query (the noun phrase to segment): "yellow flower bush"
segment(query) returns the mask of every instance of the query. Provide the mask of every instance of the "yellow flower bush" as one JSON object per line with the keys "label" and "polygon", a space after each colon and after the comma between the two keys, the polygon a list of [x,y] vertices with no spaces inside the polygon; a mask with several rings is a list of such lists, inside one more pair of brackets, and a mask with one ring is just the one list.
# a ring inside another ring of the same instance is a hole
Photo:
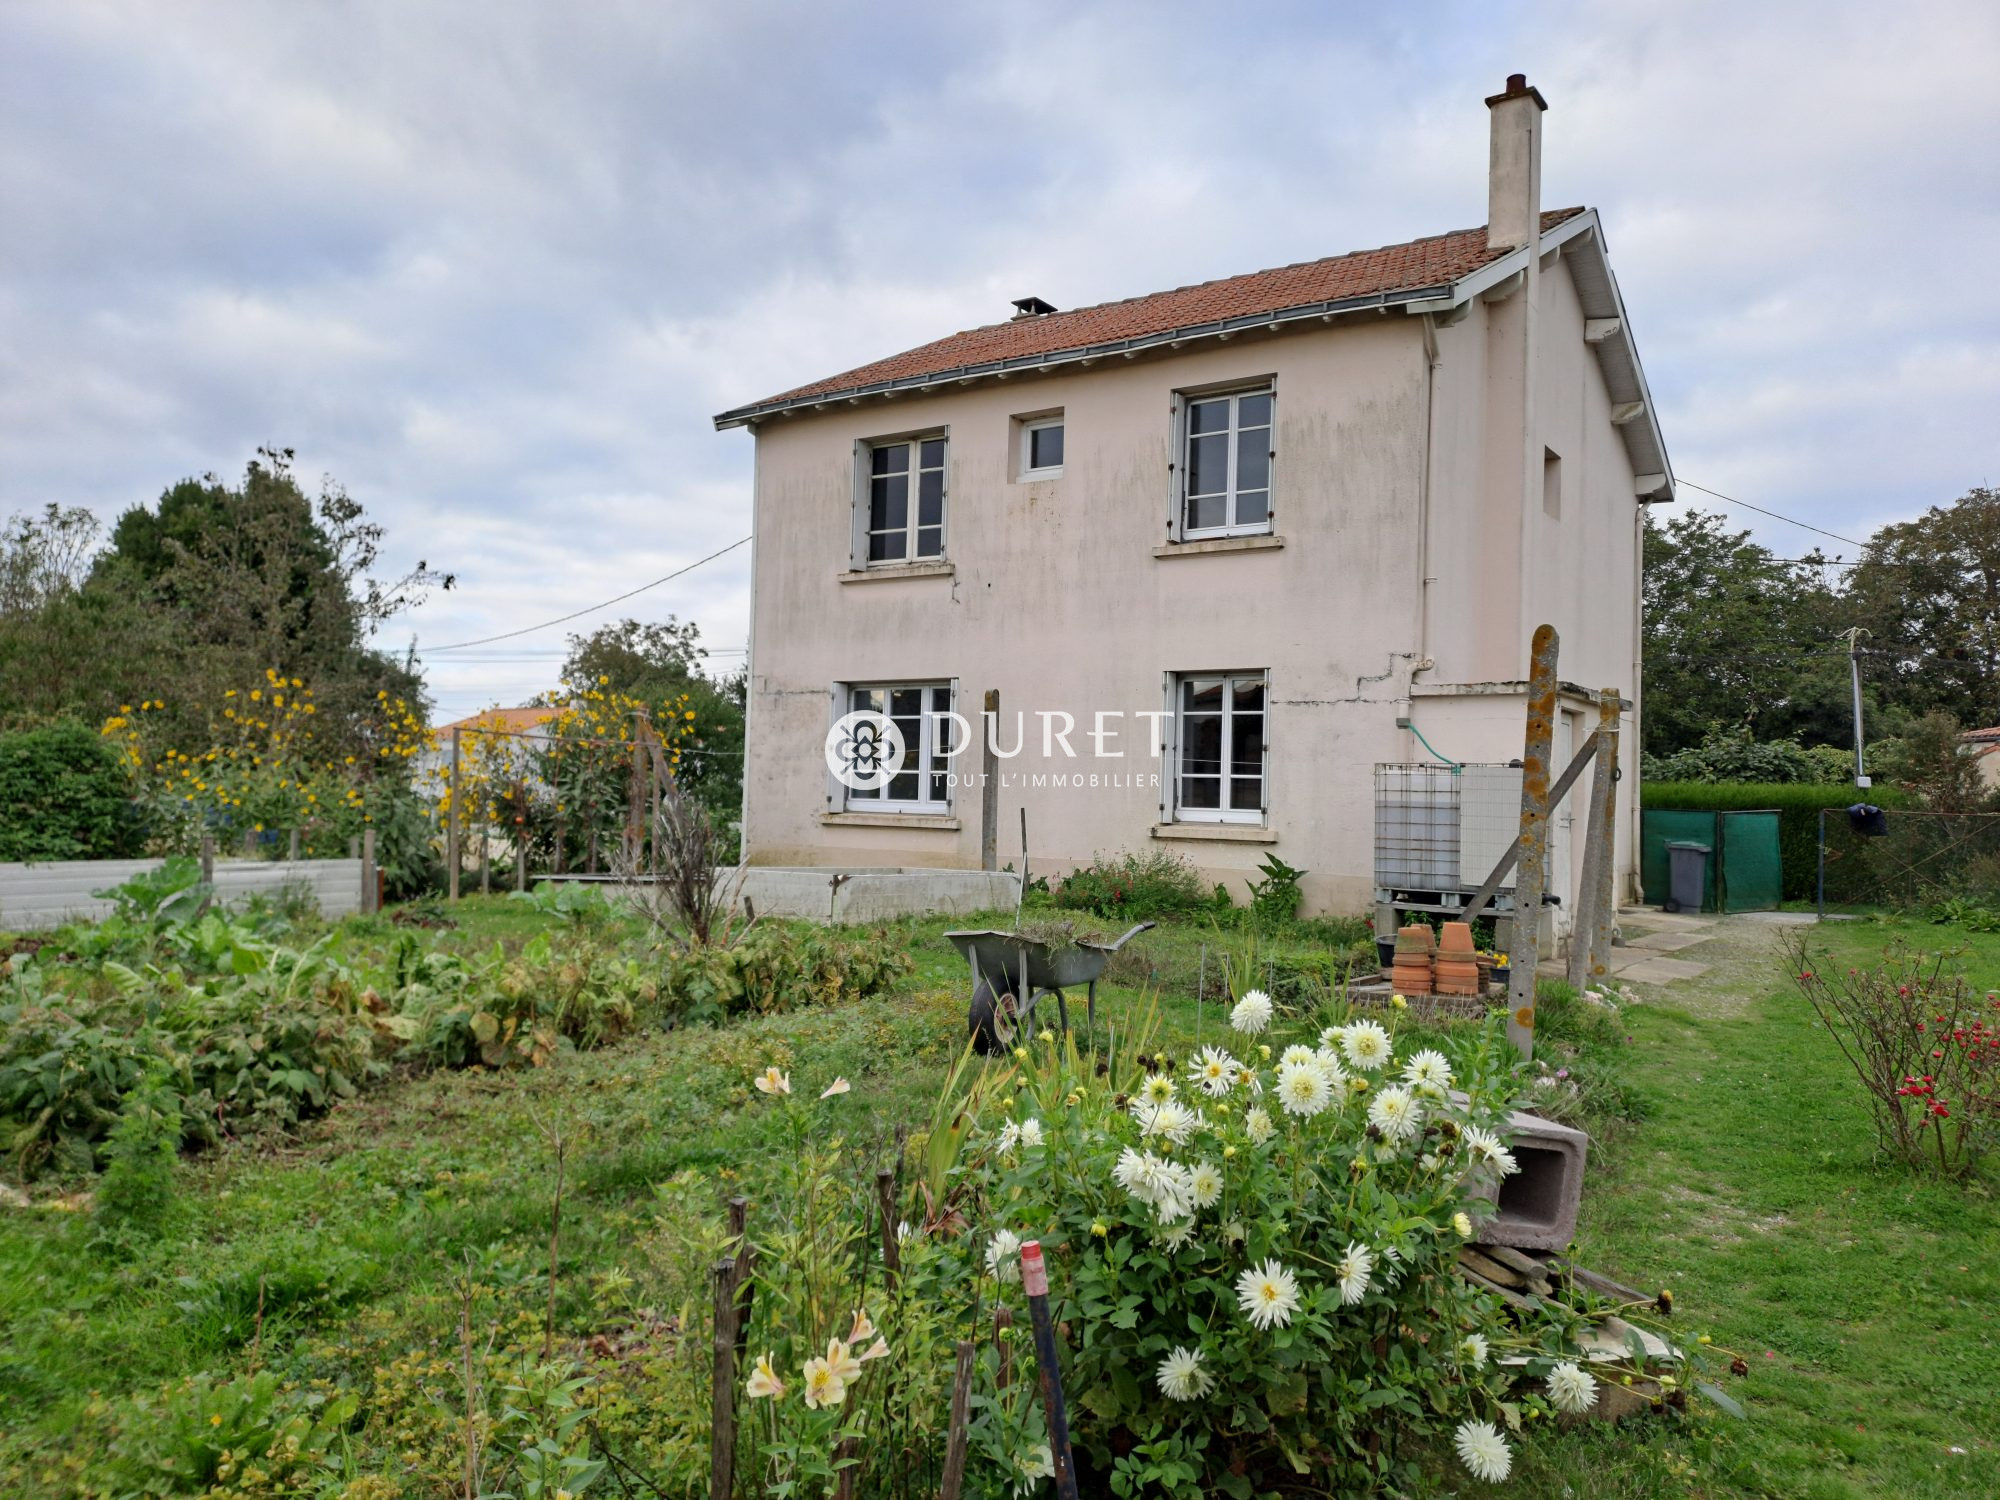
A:
{"label": "yellow flower bush", "polygon": [[150,698],[106,718],[99,732],[115,745],[133,777],[135,797],[151,814],[154,841],[170,847],[186,847],[205,829],[232,836],[300,831],[307,851],[319,854],[343,853],[348,838],[376,820],[381,798],[407,785],[411,762],[432,740],[419,715],[404,701],[382,691],[363,731],[370,757],[335,751],[317,729],[315,691],[301,679],[267,668],[263,684],[225,688],[210,704],[194,706],[207,723],[206,742],[190,749],[166,741],[166,700]]}

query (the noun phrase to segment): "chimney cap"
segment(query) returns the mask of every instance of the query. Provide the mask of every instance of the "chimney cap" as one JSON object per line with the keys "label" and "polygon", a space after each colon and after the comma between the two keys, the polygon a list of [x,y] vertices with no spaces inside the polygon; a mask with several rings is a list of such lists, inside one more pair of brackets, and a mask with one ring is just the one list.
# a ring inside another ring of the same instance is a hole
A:
{"label": "chimney cap", "polygon": [[1546,111],[1548,106],[1538,88],[1528,85],[1525,74],[1516,73],[1508,76],[1505,89],[1500,93],[1486,98],[1485,103],[1490,107],[1509,100],[1524,97],[1532,98],[1540,110]]}
{"label": "chimney cap", "polygon": [[1027,296],[1013,301],[1012,305],[1017,309],[1015,320],[1048,315],[1059,310],[1055,306],[1036,296]]}

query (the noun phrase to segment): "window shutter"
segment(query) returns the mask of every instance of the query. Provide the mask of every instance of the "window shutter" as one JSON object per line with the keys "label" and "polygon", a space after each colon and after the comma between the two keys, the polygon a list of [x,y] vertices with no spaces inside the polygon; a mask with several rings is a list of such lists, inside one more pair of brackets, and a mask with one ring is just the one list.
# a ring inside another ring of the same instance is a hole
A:
{"label": "window shutter", "polygon": [[[847,712],[847,684],[835,682],[829,686],[829,712],[826,729],[830,731],[834,723]],[[845,789],[829,765],[826,769],[826,811],[837,813],[845,809]]]}
{"label": "window shutter", "polygon": [[858,571],[866,567],[868,556],[869,481],[872,446],[865,440],[856,440],[853,446],[853,474],[850,507],[850,569]]}
{"label": "window shutter", "polygon": [[[945,808],[948,812],[956,808],[958,784],[955,778],[963,774],[966,767],[972,763],[967,760],[966,752],[970,746],[960,745],[958,754],[946,759],[945,763],[947,772]],[[954,676],[948,679],[949,708],[952,712],[962,714],[960,679]],[[955,724],[950,731],[956,733]]]}
{"label": "window shutter", "polygon": [[1181,459],[1185,456],[1186,402],[1184,395],[1176,392],[1171,399],[1170,416],[1166,533],[1168,541],[1179,541],[1183,528],[1181,491],[1182,483]]}
{"label": "window shutter", "polygon": [[1262,763],[1260,781],[1260,814],[1268,819],[1273,758],[1271,751],[1273,714],[1274,707],[1270,675],[1268,671],[1264,674]]}
{"label": "window shutter", "polygon": [[1164,703],[1167,713],[1161,724],[1162,753],[1161,758],[1160,823],[1165,824],[1173,822],[1174,792],[1178,751],[1178,727],[1176,709],[1176,679],[1174,673],[1165,673],[1162,680]]}

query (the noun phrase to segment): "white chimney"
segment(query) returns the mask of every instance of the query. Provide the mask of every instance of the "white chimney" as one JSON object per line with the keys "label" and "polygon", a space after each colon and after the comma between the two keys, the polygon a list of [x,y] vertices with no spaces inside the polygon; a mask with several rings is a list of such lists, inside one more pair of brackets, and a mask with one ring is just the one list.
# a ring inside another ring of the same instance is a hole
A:
{"label": "white chimney", "polygon": [[1507,250],[1532,242],[1537,238],[1540,214],[1542,114],[1548,107],[1537,89],[1529,86],[1523,73],[1508,77],[1505,92],[1486,98],[1491,120],[1489,179],[1488,245],[1491,250]]}

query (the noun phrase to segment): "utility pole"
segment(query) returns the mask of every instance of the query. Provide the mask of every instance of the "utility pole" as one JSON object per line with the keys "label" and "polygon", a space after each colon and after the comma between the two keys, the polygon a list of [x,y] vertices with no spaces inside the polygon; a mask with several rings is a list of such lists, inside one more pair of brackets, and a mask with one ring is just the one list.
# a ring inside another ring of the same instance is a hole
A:
{"label": "utility pole", "polygon": [[1871,779],[1866,773],[1864,755],[1863,717],[1858,654],[1858,637],[1867,632],[1857,625],[1844,633],[1849,643],[1855,764],[1854,785],[1864,790],[1871,786]]}

